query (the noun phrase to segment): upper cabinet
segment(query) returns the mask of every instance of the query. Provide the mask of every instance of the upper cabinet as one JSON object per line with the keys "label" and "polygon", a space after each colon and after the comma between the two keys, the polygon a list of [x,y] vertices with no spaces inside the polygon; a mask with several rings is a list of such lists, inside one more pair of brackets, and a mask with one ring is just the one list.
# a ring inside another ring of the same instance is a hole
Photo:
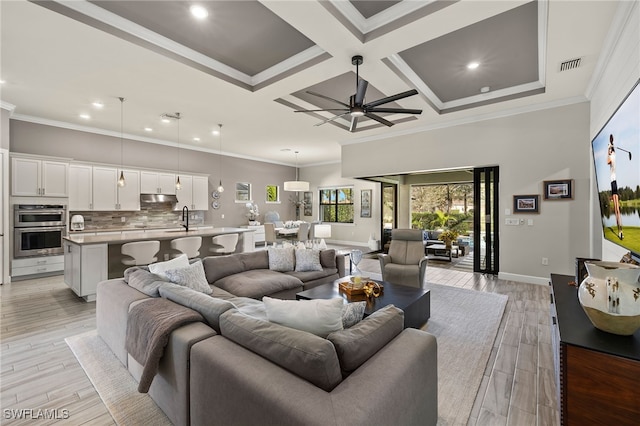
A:
{"label": "upper cabinet", "polygon": [[186,206],[191,210],[208,210],[208,178],[205,176],[180,175],[181,189],[176,191],[178,202],[175,207],[176,210],[179,210]]}
{"label": "upper cabinet", "polygon": [[140,192],[143,194],[169,194],[174,195],[176,194],[175,183],[176,176],[172,173],[168,173],[149,171],[140,171]]}
{"label": "upper cabinet", "polygon": [[[93,195],[93,211],[111,211],[116,210],[133,211],[140,210],[140,172],[136,170],[119,169],[114,167],[93,166],[93,173],[92,191]],[[118,187],[118,180],[121,170],[125,178],[125,187]]]}
{"label": "upper cabinet", "polygon": [[43,160],[27,157],[12,157],[12,174],[11,195],[16,196],[35,196],[58,197],[68,197],[68,184],[69,164],[64,162],[48,160]]}
{"label": "upper cabinet", "polygon": [[89,165],[70,164],[69,169],[69,211],[89,211],[93,209],[93,167]]}

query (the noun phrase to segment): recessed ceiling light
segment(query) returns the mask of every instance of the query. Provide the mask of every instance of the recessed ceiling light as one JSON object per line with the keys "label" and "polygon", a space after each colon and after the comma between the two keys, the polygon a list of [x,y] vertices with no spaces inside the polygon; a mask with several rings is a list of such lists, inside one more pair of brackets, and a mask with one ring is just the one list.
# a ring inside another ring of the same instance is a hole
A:
{"label": "recessed ceiling light", "polygon": [[476,69],[479,67],[480,63],[476,62],[472,62],[467,65],[467,68],[471,70]]}
{"label": "recessed ceiling light", "polygon": [[218,130],[213,130],[212,133],[214,135],[219,135],[220,133],[220,131]]}
{"label": "recessed ceiling light", "polygon": [[83,119],[87,120],[91,118],[89,114],[83,114],[85,113],[79,115],[79,117]]}
{"label": "recessed ceiling light", "polygon": [[486,93],[490,91],[490,87],[489,86],[485,86],[480,89],[481,94],[482,93]]}
{"label": "recessed ceiling light", "polygon": [[0,80],[0,84],[4,84],[7,82],[4,80]]}
{"label": "recessed ceiling light", "polygon": [[200,138],[199,137],[195,137],[194,136],[193,141],[198,142],[200,141]]}
{"label": "recessed ceiling light", "polygon": [[152,132],[153,130],[153,129],[149,127],[145,127],[144,130],[148,132]]}
{"label": "recessed ceiling light", "polygon": [[160,120],[164,123],[170,123],[170,119],[165,117]]}
{"label": "recessed ceiling light", "polygon": [[196,18],[201,20],[207,18],[209,13],[208,12],[205,8],[199,5],[191,5],[190,10],[191,14]]}
{"label": "recessed ceiling light", "polygon": [[100,108],[99,109],[104,107],[104,104],[103,103],[99,101],[96,101],[91,104],[96,108]]}

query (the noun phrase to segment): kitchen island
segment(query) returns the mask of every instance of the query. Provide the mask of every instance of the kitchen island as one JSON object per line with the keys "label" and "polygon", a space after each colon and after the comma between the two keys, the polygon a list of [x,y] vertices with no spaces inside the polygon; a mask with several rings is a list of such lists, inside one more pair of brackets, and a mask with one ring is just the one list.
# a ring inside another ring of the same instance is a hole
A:
{"label": "kitchen island", "polygon": [[200,257],[205,257],[209,255],[209,249],[212,245],[211,236],[235,233],[239,234],[239,241],[235,252],[253,251],[255,246],[254,241],[254,230],[245,228],[225,227],[213,228],[201,227],[187,231],[183,229],[125,231],[119,233],[107,233],[94,235],[79,233],[63,237],[64,251],[64,276],[65,282],[78,296],[82,297],[87,301],[93,301],[96,297],[96,287],[99,282],[111,278],[122,277],[127,266],[122,264],[121,246],[126,243],[139,241],[154,240],[160,241],[160,250],[157,256],[159,261],[166,260],[179,252],[170,247],[171,240],[183,237],[202,236],[202,245],[200,249]]}

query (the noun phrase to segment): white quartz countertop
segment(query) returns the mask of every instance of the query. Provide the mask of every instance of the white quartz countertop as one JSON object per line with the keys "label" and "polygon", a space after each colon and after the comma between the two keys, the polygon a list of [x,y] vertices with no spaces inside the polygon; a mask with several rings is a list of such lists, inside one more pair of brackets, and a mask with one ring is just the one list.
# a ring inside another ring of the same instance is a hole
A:
{"label": "white quartz countertop", "polygon": [[64,240],[80,245],[95,244],[122,244],[133,241],[156,240],[167,240],[189,236],[200,236],[205,237],[225,234],[236,233],[254,232],[254,229],[229,227],[202,227],[188,230],[181,229],[149,230],[151,229],[130,230],[119,234],[95,235],[85,235],[81,233],[74,234],[64,237]]}

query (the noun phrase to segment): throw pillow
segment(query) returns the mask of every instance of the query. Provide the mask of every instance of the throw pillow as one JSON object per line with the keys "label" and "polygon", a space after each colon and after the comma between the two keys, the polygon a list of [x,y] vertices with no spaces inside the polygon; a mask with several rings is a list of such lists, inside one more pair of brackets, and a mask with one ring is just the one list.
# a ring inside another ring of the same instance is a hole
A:
{"label": "throw pillow", "polygon": [[332,332],[343,329],[342,320],[342,311],[344,302],[342,298],[336,298],[325,300],[320,299],[314,300],[284,300],[276,299],[265,296],[262,300],[264,302],[268,320],[275,323],[288,327],[308,332],[321,337],[325,337]]}
{"label": "throw pillow", "polygon": [[158,289],[162,284],[167,282],[167,277],[151,273],[148,269],[136,266],[136,267],[127,268],[124,272],[124,280],[128,285],[149,296],[154,297],[160,297]]}
{"label": "throw pillow", "polygon": [[288,272],[294,270],[295,260],[295,255],[293,246],[288,247],[284,247],[280,248],[272,247],[268,247],[269,267],[270,270],[281,272]]}
{"label": "throw pillow", "polygon": [[220,333],[219,318],[221,314],[230,309],[235,308],[234,304],[228,301],[209,296],[200,292],[187,287],[172,283],[165,282],[159,287],[159,292],[161,296],[174,302],[192,309],[198,312],[204,317],[206,321],[216,332]]}
{"label": "throw pillow", "polygon": [[186,254],[181,255],[168,261],[154,263],[149,265],[149,271],[155,274],[166,277],[165,271],[173,269],[183,268],[189,266],[189,262],[188,258]]}
{"label": "throw pillow", "polygon": [[302,248],[304,249],[295,249],[295,272],[316,271],[321,271],[323,270],[322,266],[320,262],[319,250],[308,249]]}
{"label": "throw pillow", "polygon": [[342,314],[342,318],[343,328],[347,329],[351,327],[359,322],[363,319],[364,313],[366,306],[366,301],[362,301],[358,302],[354,302],[350,303],[344,305]]}
{"label": "throw pillow", "polygon": [[165,274],[170,281],[176,284],[188,287],[206,294],[211,294],[212,290],[207,281],[202,263],[199,259],[197,261],[183,268],[177,269],[170,269],[165,271]]}
{"label": "throw pillow", "polygon": [[333,345],[327,340],[303,331],[296,330],[245,315],[232,308],[220,316],[221,335],[306,380],[329,393],[342,380],[339,362]]}
{"label": "throw pillow", "polygon": [[335,346],[342,370],[347,374],[355,370],[400,333],[404,327],[404,311],[392,305],[387,305],[348,329],[331,333],[327,337]]}

